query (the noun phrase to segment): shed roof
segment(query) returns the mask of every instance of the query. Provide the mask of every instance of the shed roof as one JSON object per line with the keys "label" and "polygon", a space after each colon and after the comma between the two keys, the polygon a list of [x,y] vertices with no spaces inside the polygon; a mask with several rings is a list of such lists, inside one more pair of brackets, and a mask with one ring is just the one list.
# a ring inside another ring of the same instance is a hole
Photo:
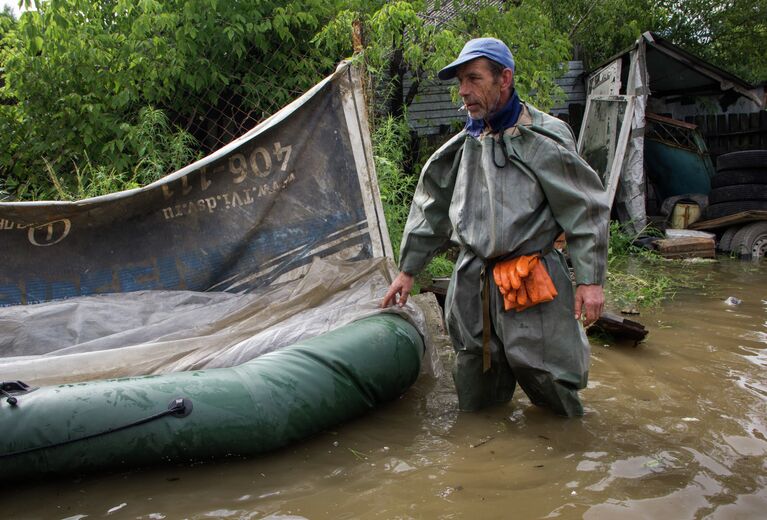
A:
{"label": "shed roof", "polygon": [[643,34],[634,46],[621,52],[597,68],[626,55],[644,40],[646,47],[646,60],[650,91],[655,96],[663,96],[684,94],[693,95],[715,95],[730,90],[754,102],[762,108],[765,101],[756,93],[753,85],[729,72],[714,65],[672,43],[664,38],[648,31]]}

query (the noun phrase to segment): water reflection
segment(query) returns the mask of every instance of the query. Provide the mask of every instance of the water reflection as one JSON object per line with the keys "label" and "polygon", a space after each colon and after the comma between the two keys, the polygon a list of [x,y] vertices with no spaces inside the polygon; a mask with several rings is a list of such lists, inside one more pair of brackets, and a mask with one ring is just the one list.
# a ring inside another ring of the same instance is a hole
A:
{"label": "water reflection", "polygon": [[[591,380],[583,395],[587,413],[582,420],[562,420],[536,408],[519,392],[512,404],[473,414],[458,414],[449,376],[439,381],[420,380],[402,399],[366,417],[267,457],[182,467],[163,468],[24,487],[2,496],[0,510],[6,518],[181,518],[324,519],[381,518],[488,519],[499,518],[675,518],[763,518],[767,505],[767,299],[767,274],[762,266],[725,260],[717,264],[693,267],[711,278],[704,289],[681,291],[673,302],[637,318],[651,331],[646,342],[638,347],[594,341]],[[724,302],[730,295],[743,301],[732,307]]]}

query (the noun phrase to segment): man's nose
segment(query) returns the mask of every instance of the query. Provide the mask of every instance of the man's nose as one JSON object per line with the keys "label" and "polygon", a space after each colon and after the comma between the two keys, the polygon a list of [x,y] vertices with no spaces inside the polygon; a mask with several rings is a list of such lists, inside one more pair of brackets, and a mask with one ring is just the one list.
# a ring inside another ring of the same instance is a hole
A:
{"label": "man's nose", "polygon": [[459,84],[459,96],[464,97],[468,95],[469,93],[467,86],[467,83],[463,81],[462,80]]}

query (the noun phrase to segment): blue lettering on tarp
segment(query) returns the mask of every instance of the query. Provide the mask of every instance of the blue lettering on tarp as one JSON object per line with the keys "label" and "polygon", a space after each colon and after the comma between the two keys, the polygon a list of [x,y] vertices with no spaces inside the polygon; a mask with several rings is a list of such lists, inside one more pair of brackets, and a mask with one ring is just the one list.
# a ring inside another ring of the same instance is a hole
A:
{"label": "blue lettering on tarp", "polygon": [[117,273],[117,277],[120,285],[120,292],[129,292],[154,289],[158,289],[158,280],[157,273],[153,265],[138,265],[119,269]]}
{"label": "blue lettering on tarp", "polygon": [[80,288],[80,295],[88,295],[115,292],[115,288],[113,282],[113,272],[111,268],[88,272],[81,274]]}
{"label": "blue lettering on tarp", "polygon": [[205,283],[209,278],[209,272],[207,259],[199,252],[187,252],[178,256],[178,265],[180,270],[181,284],[182,288],[189,290],[206,290]]}
{"label": "blue lettering on tarp", "polygon": [[18,305],[22,303],[22,290],[15,284],[0,284],[0,307],[7,306]]}
{"label": "blue lettering on tarp", "polygon": [[41,279],[29,279],[25,281],[26,293],[26,304],[33,304],[48,301],[47,292],[48,282]]}
{"label": "blue lettering on tarp", "polygon": [[[97,294],[159,289],[203,291],[213,289],[220,290],[220,283],[228,283],[259,272],[259,283],[266,283],[283,273],[307,263],[314,255],[325,256],[359,241],[355,235],[366,228],[366,223],[355,219],[353,214],[338,212],[286,224],[266,226],[242,240],[212,245],[205,249],[193,249],[179,252],[175,255],[147,258],[141,263],[84,271],[78,280],[67,278],[55,280],[32,278],[16,285],[10,284],[0,285],[0,306],[38,303],[58,299]],[[365,246],[359,254],[363,257],[369,255],[370,245],[363,239]],[[289,257],[283,256],[290,251]]]}
{"label": "blue lettering on tarp", "polygon": [[166,257],[157,258],[157,265],[159,276],[159,284],[164,289],[179,289],[181,284],[180,277],[176,261],[176,257]]}
{"label": "blue lettering on tarp", "polygon": [[71,282],[53,282],[50,284],[51,296],[51,300],[63,299],[78,296],[78,292],[75,284]]}

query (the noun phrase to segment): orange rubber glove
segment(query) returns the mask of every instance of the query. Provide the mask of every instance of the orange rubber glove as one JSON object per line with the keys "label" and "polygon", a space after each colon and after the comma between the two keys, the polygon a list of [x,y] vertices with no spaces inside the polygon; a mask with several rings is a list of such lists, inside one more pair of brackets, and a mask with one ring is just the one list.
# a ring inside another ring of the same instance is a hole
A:
{"label": "orange rubber glove", "polygon": [[553,300],[557,295],[556,289],[545,267],[540,261],[539,254],[533,255],[524,255],[499,262],[493,267],[493,274],[494,280],[504,300],[504,307],[505,311],[512,310],[519,312],[535,305]]}

